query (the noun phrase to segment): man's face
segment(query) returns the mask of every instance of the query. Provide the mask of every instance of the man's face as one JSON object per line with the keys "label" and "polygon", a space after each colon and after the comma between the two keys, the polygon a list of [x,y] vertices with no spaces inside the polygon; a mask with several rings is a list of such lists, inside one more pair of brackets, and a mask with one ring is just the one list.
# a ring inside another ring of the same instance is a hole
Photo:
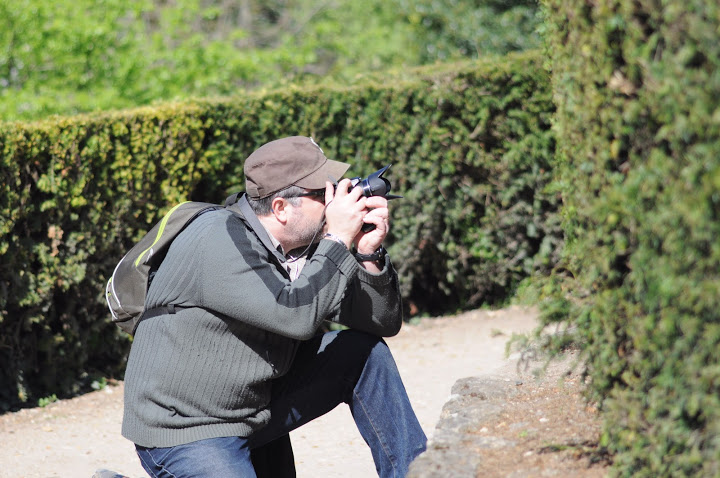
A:
{"label": "man's face", "polygon": [[[299,198],[300,202],[299,206],[291,206],[293,209],[293,215],[292,219],[288,224],[289,232],[288,236],[292,237],[293,242],[298,245],[295,247],[305,246],[311,243],[314,239],[317,243],[322,237],[321,231],[323,216],[325,207],[324,200],[324,190],[321,190],[323,194],[304,196]],[[315,191],[307,191],[311,194]]]}

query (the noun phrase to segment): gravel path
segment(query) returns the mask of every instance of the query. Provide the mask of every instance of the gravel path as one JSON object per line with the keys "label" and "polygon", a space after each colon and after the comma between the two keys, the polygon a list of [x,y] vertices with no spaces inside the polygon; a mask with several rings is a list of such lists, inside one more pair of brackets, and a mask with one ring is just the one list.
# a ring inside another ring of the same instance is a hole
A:
{"label": "gravel path", "polygon": [[[104,468],[120,472],[132,478],[147,476],[138,463],[132,444],[120,436],[123,388],[121,383],[103,390],[72,399],[59,401],[44,408],[28,409],[0,416],[0,478],[14,478],[91,477],[95,469]],[[505,357],[505,344],[512,334],[530,331],[538,324],[534,310],[512,307],[497,311],[473,311],[461,315],[439,319],[422,319],[418,325],[405,325],[399,335],[388,340],[421,424],[430,438],[453,384],[462,377],[489,375],[507,366],[510,360]],[[347,406],[342,406],[291,434],[299,478],[318,476],[326,477],[363,478],[376,476],[370,452],[356,430]]]}

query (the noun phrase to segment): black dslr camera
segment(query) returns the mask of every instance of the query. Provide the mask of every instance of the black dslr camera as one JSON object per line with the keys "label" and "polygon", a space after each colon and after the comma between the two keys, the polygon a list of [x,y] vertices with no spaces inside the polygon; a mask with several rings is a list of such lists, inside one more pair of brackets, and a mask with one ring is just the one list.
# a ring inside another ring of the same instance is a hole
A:
{"label": "black dslr camera", "polygon": [[[351,185],[348,191],[356,187],[362,188],[362,193],[365,197],[378,196],[384,197],[388,200],[393,199],[402,198],[402,196],[390,194],[391,184],[383,175],[392,165],[388,165],[371,174],[365,179],[359,177],[351,178]],[[364,233],[374,230],[376,225],[365,223],[361,229]],[[334,186],[337,188],[337,181]]]}
{"label": "black dslr camera", "polygon": [[351,178],[351,185],[349,191],[355,187],[361,187],[364,197],[380,196],[389,200],[391,199],[402,198],[402,196],[388,194],[391,189],[391,184],[383,175],[390,167],[390,164],[371,174],[365,179],[359,177]]}

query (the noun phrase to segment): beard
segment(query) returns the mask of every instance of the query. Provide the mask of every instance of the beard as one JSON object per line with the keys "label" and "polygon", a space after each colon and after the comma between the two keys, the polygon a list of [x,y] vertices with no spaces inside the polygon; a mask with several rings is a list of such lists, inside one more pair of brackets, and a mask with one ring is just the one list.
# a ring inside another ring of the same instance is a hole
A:
{"label": "beard", "polygon": [[320,241],[322,237],[322,232],[325,227],[325,223],[324,219],[319,222],[308,219],[306,216],[303,216],[302,221],[293,225],[291,233],[293,237],[297,240],[298,247],[306,246],[312,243],[315,243]]}

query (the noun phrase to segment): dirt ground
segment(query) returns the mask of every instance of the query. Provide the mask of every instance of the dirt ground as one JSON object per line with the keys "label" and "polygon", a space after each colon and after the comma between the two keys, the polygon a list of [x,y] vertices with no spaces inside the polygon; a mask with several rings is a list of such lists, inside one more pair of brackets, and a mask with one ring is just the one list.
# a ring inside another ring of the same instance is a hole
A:
{"label": "dirt ground", "polygon": [[572,371],[575,356],[572,352],[561,362],[552,364],[545,370],[541,379],[537,380],[531,369],[520,372],[506,368],[497,376],[511,377],[515,374],[513,395],[506,399],[504,409],[492,419],[484,423],[479,423],[471,433],[483,436],[491,436],[495,439],[513,445],[501,447],[492,447],[476,451],[483,457],[478,470],[478,477],[489,478],[522,478],[551,476],[566,477],[599,478],[606,476],[611,462],[610,458],[598,445],[601,428],[597,409],[582,398],[583,381],[578,370]]}
{"label": "dirt ground", "polygon": [[[537,324],[535,310],[517,307],[494,311],[479,310],[440,319],[424,319],[413,325],[406,325],[398,336],[388,339],[417,415],[430,440],[452,386],[459,378],[479,376],[499,377],[518,384],[518,392],[508,399],[504,411],[492,420],[478,425],[477,434],[492,433],[517,443],[515,447],[477,451],[484,454],[482,476],[497,477],[570,476],[588,478],[604,476],[607,468],[595,449],[599,431],[599,421],[595,410],[586,404],[580,395],[582,384],[576,375],[565,376],[563,367],[554,367],[546,379],[538,382],[526,370],[520,378],[516,366],[519,355],[505,356],[505,346],[512,334],[530,332]],[[139,464],[132,445],[119,434],[122,417],[123,385],[121,381],[94,393],[0,416],[0,478],[91,477],[97,469],[110,469],[132,478],[146,476]],[[324,477],[363,478],[376,476],[369,450],[356,430],[346,406],[340,407],[292,433],[298,477]]]}

